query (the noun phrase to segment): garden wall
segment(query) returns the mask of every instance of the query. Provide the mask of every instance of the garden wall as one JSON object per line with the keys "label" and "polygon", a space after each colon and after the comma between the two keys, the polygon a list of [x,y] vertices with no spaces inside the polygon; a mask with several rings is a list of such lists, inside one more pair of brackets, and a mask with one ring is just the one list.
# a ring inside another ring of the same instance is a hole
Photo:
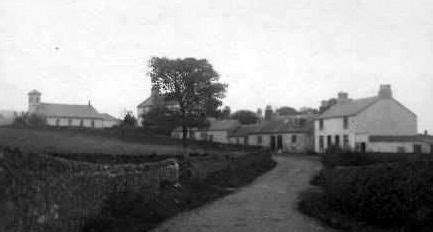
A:
{"label": "garden wall", "polygon": [[0,155],[0,208],[4,211],[0,215],[0,231],[78,231],[88,217],[98,214],[103,203],[110,194],[118,192],[132,192],[136,191],[145,192],[146,200],[150,201],[157,195],[162,182],[177,183],[179,175],[179,166],[174,158],[152,163],[112,165],[90,163],[75,161],[39,154],[24,154],[18,151],[2,151]]}

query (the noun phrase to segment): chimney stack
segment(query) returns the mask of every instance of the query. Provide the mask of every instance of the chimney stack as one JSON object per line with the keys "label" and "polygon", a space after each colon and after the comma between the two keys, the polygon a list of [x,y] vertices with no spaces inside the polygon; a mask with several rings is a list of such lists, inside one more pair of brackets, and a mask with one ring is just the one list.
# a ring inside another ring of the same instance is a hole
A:
{"label": "chimney stack", "polygon": [[387,84],[385,85],[381,84],[383,85],[380,85],[380,89],[378,95],[379,97],[384,99],[388,99],[392,98],[392,94],[391,85]]}
{"label": "chimney stack", "polygon": [[265,115],[265,121],[268,121],[272,119],[273,111],[271,106],[269,105],[266,106]]}

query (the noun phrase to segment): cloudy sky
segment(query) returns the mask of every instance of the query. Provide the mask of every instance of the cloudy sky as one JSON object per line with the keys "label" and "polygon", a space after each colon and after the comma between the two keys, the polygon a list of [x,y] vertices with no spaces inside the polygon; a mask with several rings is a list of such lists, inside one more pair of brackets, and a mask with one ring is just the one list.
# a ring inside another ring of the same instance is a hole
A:
{"label": "cloudy sky", "polygon": [[0,0],[0,109],[26,110],[27,106],[27,92],[34,88],[42,92],[42,101],[64,103],[87,103],[89,99],[98,110],[120,116],[124,109],[135,110],[136,106],[150,94],[150,79],[146,76],[148,59],[153,56],[207,58],[221,75],[221,81],[228,83],[229,87],[225,103],[235,109],[255,109],[270,104],[275,108],[286,105],[298,108],[304,106],[317,107],[322,99],[333,97],[340,91],[348,91],[350,97],[357,98],[376,95],[380,84],[391,84],[396,98],[416,113],[419,119],[419,131],[426,129],[433,132],[433,6],[432,0],[253,0],[249,1],[201,0],[193,1],[169,0],[108,0]]}

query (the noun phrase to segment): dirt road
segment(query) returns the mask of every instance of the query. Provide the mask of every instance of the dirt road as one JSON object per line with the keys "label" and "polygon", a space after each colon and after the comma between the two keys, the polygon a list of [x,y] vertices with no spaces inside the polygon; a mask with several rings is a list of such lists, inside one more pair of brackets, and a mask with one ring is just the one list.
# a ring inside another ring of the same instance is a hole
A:
{"label": "dirt road", "polygon": [[181,214],[167,221],[154,230],[155,232],[178,231],[192,232],[207,231],[217,232],[239,231],[256,232],[275,231],[293,232],[314,231],[333,231],[332,229],[326,228],[318,222],[299,213],[296,209],[296,205],[298,193],[307,187],[309,179],[320,167],[319,162],[312,157],[298,156],[274,157],[278,164],[276,168],[260,177],[250,185],[240,189],[235,193],[227,196],[210,204],[192,211]]}

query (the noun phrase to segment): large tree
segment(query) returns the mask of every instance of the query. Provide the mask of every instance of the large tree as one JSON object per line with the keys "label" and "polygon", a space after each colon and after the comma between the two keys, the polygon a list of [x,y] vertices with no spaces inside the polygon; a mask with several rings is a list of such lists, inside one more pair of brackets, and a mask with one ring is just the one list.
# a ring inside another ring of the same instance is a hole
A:
{"label": "large tree", "polygon": [[248,124],[255,124],[259,122],[259,118],[257,114],[255,112],[247,110],[238,110],[231,115],[231,118],[234,119],[239,120],[240,123],[245,125]]}
{"label": "large tree", "polygon": [[276,112],[280,115],[285,116],[290,115],[294,115],[298,114],[297,110],[295,108],[286,106],[283,106],[276,110]]}
{"label": "large tree", "polygon": [[183,134],[184,155],[187,157],[187,135],[189,127],[200,125],[205,118],[207,113],[214,112],[222,105],[222,100],[226,91],[227,85],[219,82],[219,74],[215,71],[210,63],[205,59],[186,58],[184,59],[173,59],[154,57],[149,62],[150,71],[149,74],[151,78],[152,88],[157,90],[164,96],[166,100],[175,100],[179,105],[180,118]]}

